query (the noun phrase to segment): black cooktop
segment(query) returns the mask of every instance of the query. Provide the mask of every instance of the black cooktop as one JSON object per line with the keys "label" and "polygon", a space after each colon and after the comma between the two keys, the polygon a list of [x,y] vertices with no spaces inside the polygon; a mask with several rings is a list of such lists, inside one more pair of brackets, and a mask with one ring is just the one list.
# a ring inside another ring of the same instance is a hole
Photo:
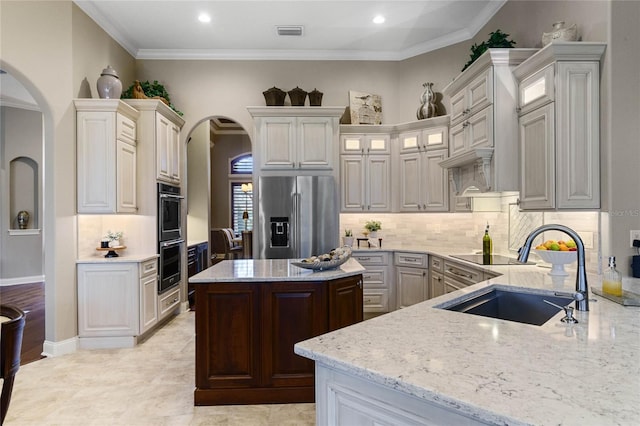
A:
{"label": "black cooktop", "polygon": [[517,259],[501,255],[494,255],[490,256],[489,261],[485,261],[483,254],[462,254],[460,255],[451,255],[451,257],[482,265],[533,265],[536,263],[527,261],[526,263],[519,262]]}

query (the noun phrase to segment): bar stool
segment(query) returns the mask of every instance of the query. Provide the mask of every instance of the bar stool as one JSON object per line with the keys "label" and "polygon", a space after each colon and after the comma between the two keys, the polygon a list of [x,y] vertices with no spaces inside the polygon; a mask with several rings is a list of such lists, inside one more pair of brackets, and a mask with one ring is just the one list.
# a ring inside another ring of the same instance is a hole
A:
{"label": "bar stool", "polygon": [[20,366],[20,357],[25,319],[25,315],[23,311],[15,307],[7,305],[0,305],[0,318],[3,322],[0,323],[0,376],[3,380],[2,389],[0,399],[0,426],[4,422],[8,409],[11,397],[15,376]]}

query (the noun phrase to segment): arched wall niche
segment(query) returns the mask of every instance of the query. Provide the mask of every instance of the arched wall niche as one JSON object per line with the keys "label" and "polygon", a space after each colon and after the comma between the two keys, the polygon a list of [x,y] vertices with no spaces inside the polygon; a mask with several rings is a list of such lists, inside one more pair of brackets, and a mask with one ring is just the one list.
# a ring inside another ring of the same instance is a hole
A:
{"label": "arched wall niche", "polygon": [[10,211],[9,218],[11,222],[8,227],[15,229],[19,228],[17,216],[20,211],[27,211],[29,218],[27,228],[38,228],[40,215],[39,206],[39,186],[40,174],[38,162],[30,157],[20,156],[11,160],[9,166],[9,205]]}

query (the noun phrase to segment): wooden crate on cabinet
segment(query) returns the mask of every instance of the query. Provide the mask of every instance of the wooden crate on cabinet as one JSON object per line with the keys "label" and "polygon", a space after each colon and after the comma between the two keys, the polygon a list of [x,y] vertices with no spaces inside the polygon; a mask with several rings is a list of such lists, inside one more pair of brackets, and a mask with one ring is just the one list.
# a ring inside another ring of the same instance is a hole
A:
{"label": "wooden crate on cabinet", "polygon": [[119,100],[105,99],[75,99],[74,104],[76,109],[77,171],[77,213],[137,213],[137,142],[136,123],[139,113],[133,108]]}
{"label": "wooden crate on cabinet", "polygon": [[522,210],[577,209],[598,209],[600,205],[599,128],[599,61],[606,47],[604,43],[588,42],[552,42],[513,70],[518,83],[519,131],[520,155],[520,194],[519,205]]}

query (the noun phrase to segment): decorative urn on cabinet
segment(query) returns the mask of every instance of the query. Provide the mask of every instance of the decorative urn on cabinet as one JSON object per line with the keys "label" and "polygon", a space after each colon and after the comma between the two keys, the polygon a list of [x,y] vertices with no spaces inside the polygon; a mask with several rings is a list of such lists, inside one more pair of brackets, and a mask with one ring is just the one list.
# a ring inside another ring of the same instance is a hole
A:
{"label": "decorative urn on cabinet", "polygon": [[97,88],[98,94],[101,99],[120,99],[122,92],[122,84],[115,69],[114,70],[109,64],[102,72],[97,81]]}

